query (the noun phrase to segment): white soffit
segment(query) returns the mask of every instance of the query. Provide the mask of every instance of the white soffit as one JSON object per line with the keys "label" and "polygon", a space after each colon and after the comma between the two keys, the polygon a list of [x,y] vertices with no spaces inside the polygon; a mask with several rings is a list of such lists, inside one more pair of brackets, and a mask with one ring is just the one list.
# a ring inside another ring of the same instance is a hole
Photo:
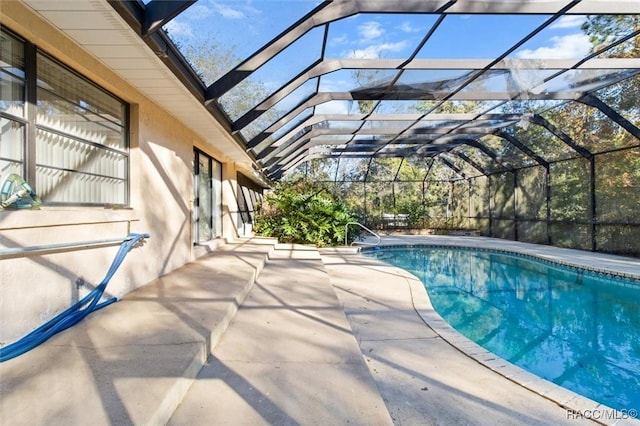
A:
{"label": "white soffit", "polygon": [[251,170],[252,160],[205,108],[183,85],[144,42],[105,0],[24,0],[24,3],[99,60],[147,97],[177,118],[230,160],[236,162],[241,169]]}

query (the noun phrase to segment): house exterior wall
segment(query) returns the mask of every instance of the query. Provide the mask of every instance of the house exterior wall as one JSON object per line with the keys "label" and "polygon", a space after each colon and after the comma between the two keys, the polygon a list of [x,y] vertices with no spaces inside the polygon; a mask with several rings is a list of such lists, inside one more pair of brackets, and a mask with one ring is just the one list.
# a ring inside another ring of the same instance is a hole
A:
{"label": "house exterior wall", "polygon": [[[125,208],[43,206],[40,210],[0,210],[0,252],[9,248],[120,238],[131,232],[149,233],[151,237],[144,245],[131,251],[107,288],[107,295],[120,297],[154,279],[170,272],[197,257],[199,253],[192,244],[193,193],[193,148],[197,147],[223,163],[223,238],[230,239],[237,237],[237,206],[229,188],[235,188],[236,166],[216,150],[216,140],[204,140],[117,75],[19,2],[9,1],[2,4],[1,24],[97,84],[130,104],[130,150],[129,165],[130,205]],[[62,250],[51,254],[22,256],[14,258],[0,258],[0,345],[11,343],[60,312],[85,295],[102,280],[118,248],[113,245],[108,247],[74,250]]]}

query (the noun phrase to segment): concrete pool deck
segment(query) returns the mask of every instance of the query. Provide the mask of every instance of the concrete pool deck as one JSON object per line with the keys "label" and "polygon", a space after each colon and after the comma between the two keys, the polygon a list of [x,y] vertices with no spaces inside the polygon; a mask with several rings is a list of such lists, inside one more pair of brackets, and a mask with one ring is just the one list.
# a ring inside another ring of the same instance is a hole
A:
{"label": "concrete pool deck", "polygon": [[[218,424],[387,424],[408,425],[447,424],[522,424],[559,425],[593,424],[587,417],[617,416],[604,424],[634,424],[601,405],[543,380],[501,360],[451,329],[432,309],[422,284],[405,271],[362,256],[356,248],[328,248],[319,250],[323,265],[349,326],[340,321],[339,329],[353,334],[377,390],[388,414],[380,412],[380,401],[371,393],[372,383],[354,358],[347,364],[324,352],[340,340],[341,352],[352,345],[350,337],[335,333],[336,318],[331,319],[331,328],[325,330],[316,309],[307,333],[324,342],[310,352],[304,342],[288,341],[290,335],[300,333],[301,312],[313,309],[307,295],[301,299],[290,291],[282,292],[284,288],[296,288],[303,282],[318,283],[312,277],[317,275],[317,263],[310,276],[308,270],[292,264],[282,265],[288,272],[265,278],[247,297],[255,302],[240,310],[237,322],[232,324],[213,354],[213,360],[203,370],[171,421],[172,425],[202,424],[198,420],[215,418]],[[535,252],[557,257],[560,251],[568,260],[581,256],[586,262],[590,254],[521,244],[492,239],[447,237],[391,237],[383,239],[382,244],[400,245],[413,244],[461,245]],[[269,329],[264,335],[255,331],[275,322],[274,311],[289,317],[288,324],[275,334]],[[210,407],[211,394],[229,398],[223,409],[213,414]],[[624,273],[633,274],[634,261],[611,257],[609,261],[625,264]],[[229,368],[243,379],[225,383]],[[310,262],[309,252],[296,254],[289,255]],[[263,357],[255,353],[262,347],[274,347]],[[327,395],[327,379],[334,389],[335,397]],[[332,358],[333,368],[320,359]],[[293,368],[290,364],[305,365],[302,369]],[[252,393],[257,395],[249,401],[246,396]],[[372,410],[364,416],[366,405]]]}
{"label": "concrete pool deck", "polygon": [[[135,291],[116,304],[99,311],[25,355],[0,364],[0,425],[66,425],[288,425],[569,424],[594,424],[580,413],[602,414],[602,406],[549,384],[486,353],[451,329],[430,308],[423,285],[405,271],[363,256],[354,248],[317,249],[306,246],[276,244],[273,240],[256,238],[234,242]],[[501,249],[523,247],[553,256],[582,259],[587,265],[606,261],[632,275],[638,268],[638,260],[474,237],[390,237],[382,242],[392,244],[488,244]],[[640,424],[629,419],[609,419],[603,424]]]}

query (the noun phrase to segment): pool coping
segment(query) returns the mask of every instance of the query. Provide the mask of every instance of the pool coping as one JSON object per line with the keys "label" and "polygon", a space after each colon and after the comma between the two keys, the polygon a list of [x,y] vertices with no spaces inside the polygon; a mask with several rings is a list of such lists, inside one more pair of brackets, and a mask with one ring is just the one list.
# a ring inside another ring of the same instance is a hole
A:
{"label": "pool coping", "polygon": [[630,285],[640,287],[640,275],[633,274],[604,268],[600,268],[588,265],[584,265],[556,259],[550,259],[537,254],[530,254],[508,249],[481,247],[472,247],[465,245],[456,244],[426,243],[412,243],[410,244],[398,244],[380,245],[365,247],[359,247],[359,252],[368,251],[374,251],[381,247],[388,249],[421,247],[440,248],[451,248],[513,255],[529,259],[533,259],[542,263],[555,265],[565,267],[576,270],[584,270],[589,272],[598,277],[621,279],[633,281]]}
{"label": "pool coping", "polygon": [[[567,410],[567,415],[579,419],[588,419],[604,425],[640,424],[636,413],[631,417],[627,411],[618,410],[584,396],[536,375],[504,359],[469,339],[449,325],[434,309],[423,283],[414,275],[399,267],[393,266],[403,275],[409,285],[412,302],[417,313],[425,324],[444,341],[463,354],[510,381],[533,392]],[[435,241],[424,241],[408,243],[383,242],[365,247],[352,247],[361,257],[363,251],[373,251],[376,247],[384,248],[432,247],[471,249],[504,253],[517,255],[572,268],[585,269],[596,274],[611,277],[630,279],[640,284],[640,274],[629,273],[606,267],[590,265],[535,253],[528,252],[532,247],[553,252],[559,248],[509,241],[510,248],[495,247],[495,242],[506,241],[491,239],[482,245],[484,238],[472,237],[474,245],[461,243],[458,237],[439,238]],[[368,259],[389,265],[377,259],[368,257]],[[558,249],[568,253],[572,249]],[[627,261],[634,259],[621,258]]]}

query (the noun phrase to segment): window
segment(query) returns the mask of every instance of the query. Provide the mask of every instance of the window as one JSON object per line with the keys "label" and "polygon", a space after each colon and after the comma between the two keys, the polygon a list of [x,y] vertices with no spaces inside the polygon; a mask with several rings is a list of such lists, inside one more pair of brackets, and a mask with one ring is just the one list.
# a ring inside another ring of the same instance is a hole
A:
{"label": "window", "polygon": [[0,102],[1,135],[0,150],[0,180],[14,172],[24,176],[46,204],[104,205],[109,204],[128,205],[128,105],[38,50],[28,42],[20,40],[7,32],[0,32],[2,47],[0,57],[0,83],[3,87]]}
{"label": "window", "polygon": [[262,199],[262,194],[263,188],[257,185],[250,179],[241,173],[237,173],[237,184],[238,202],[240,219],[240,223],[244,225],[253,225],[255,220],[255,215],[258,209]]}
{"label": "window", "polygon": [[196,149],[194,153],[194,189],[195,193],[194,210],[195,214],[194,221],[194,242],[196,244],[210,240],[221,235],[222,228],[221,175],[222,167],[220,163],[204,153]]}
{"label": "window", "polygon": [[[21,42],[5,33],[0,31],[0,114],[0,171],[0,179],[13,173],[23,175],[24,169],[25,123],[25,108],[24,48]],[[14,117],[10,119],[4,117]]]}

